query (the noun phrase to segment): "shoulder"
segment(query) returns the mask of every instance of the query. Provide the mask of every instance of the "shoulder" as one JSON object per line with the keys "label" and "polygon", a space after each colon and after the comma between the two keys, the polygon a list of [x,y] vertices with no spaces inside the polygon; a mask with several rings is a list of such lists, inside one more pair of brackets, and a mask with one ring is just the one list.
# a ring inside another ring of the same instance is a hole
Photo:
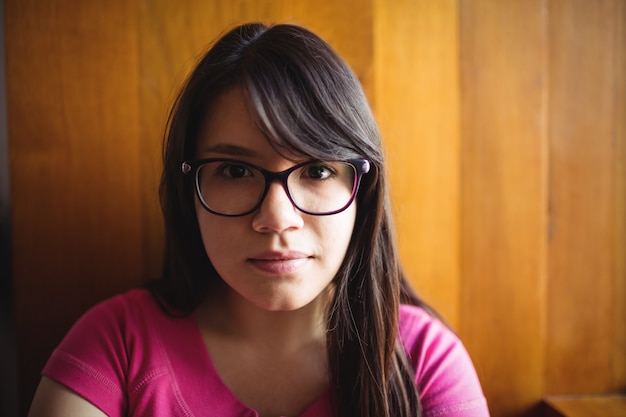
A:
{"label": "shoulder", "polygon": [[112,322],[117,323],[122,323],[131,318],[140,318],[145,310],[155,311],[159,309],[158,304],[148,290],[142,289],[132,289],[124,293],[113,296],[100,302],[87,310],[74,325],[72,330],[77,327],[82,327],[84,322],[92,324],[103,324]]}
{"label": "shoulder", "polygon": [[416,354],[425,346],[440,348],[451,347],[460,343],[459,338],[451,330],[421,307],[406,305],[401,305],[399,313],[399,333],[406,349],[409,354]]}
{"label": "shoulder", "polygon": [[140,288],[136,288],[121,294],[116,295],[97,304],[85,313],[83,317],[100,316],[116,318],[126,317],[136,315],[141,311],[148,310],[154,311],[159,309],[158,304],[152,295],[148,290]]}
{"label": "shoulder", "polygon": [[154,349],[159,339],[157,332],[159,321],[167,320],[167,316],[147,290],[135,289],[101,302],[87,311],[72,327],[52,354],[43,370],[43,375],[67,387],[82,397],[95,404],[109,415],[121,415],[122,411],[127,405],[128,387],[132,385],[136,376],[159,367],[161,360],[158,353],[161,349]]}
{"label": "shoulder", "polygon": [[427,388],[428,376],[435,367],[441,367],[451,360],[465,362],[466,353],[459,338],[446,326],[422,308],[414,306],[402,305],[400,309],[399,320],[399,336],[414,368],[421,392]]}
{"label": "shoulder", "polygon": [[143,289],[134,289],[127,292],[102,301],[83,314],[72,327],[61,344],[60,348],[67,347],[77,340],[83,345],[89,341],[84,339],[87,338],[109,346],[116,343],[124,343],[136,333],[144,333],[149,330],[150,321],[159,320],[164,314],[150,293]]}
{"label": "shoulder", "polygon": [[152,343],[156,340],[154,336],[161,323],[171,319],[161,308],[149,291],[142,289],[134,289],[125,293],[112,297],[97,304],[81,316],[71,328],[55,351],[54,355],[70,354],[76,357],[83,355],[90,357],[97,354],[106,355],[109,362],[115,358],[122,363],[127,362],[128,356],[141,351],[142,345]]}
{"label": "shoulder", "polygon": [[415,373],[416,382],[424,410],[424,416],[442,415],[472,417],[485,416],[489,415],[485,399],[475,370],[468,353],[457,335],[437,319],[420,307],[401,305],[399,315],[399,334]]}

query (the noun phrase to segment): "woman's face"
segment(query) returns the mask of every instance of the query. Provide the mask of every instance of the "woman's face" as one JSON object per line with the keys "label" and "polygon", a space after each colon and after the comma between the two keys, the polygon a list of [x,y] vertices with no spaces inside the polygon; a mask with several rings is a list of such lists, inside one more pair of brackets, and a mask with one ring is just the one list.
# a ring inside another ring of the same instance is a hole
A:
{"label": "woman's face", "polygon": [[[356,214],[356,202],[344,211],[334,215],[316,216],[304,214],[294,207],[281,184],[276,182],[271,184],[268,192],[260,208],[251,214],[239,217],[225,217],[212,214],[203,208],[196,195],[196,211],[200,229],[206,252],[214,267],[237,299],[242,300],[268,311],[288,311],[298,309],[308,304],[324,293],[336,274],[345,256],[353,230]],[[296,157],[295,161],[286,159],[274,150],[249,116],[241,88],[234,88],[221,95],[213,105],[202,127],[196,147],[196,158],[226,158],[240,160],[276,172],[285,170],[306,159]]]}

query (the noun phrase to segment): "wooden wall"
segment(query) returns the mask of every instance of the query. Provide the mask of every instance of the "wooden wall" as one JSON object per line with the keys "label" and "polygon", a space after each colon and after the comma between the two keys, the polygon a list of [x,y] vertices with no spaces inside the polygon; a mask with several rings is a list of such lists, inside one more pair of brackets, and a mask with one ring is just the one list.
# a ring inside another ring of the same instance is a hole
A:
{"label": "wooden wall", "polygon": [[445,315],[460,334],[473,357],[494,416],[533,415],[543,395],[626,392],[626,3],[622,0],[334,0],[221,1],[115,0],[5,0],[8,117],[11,190],[13,271],[21,409],[25,414],[46,358],[74,320],[93,303],[158,275],[163,237],[156,194],[160,164],[160,142],[168,105],[195,59],[216,36],[235,23],[251,20],[300,23],[316,31],[336,48],[358,74],[374,108],[386,142],[401,256],[416,288]]}

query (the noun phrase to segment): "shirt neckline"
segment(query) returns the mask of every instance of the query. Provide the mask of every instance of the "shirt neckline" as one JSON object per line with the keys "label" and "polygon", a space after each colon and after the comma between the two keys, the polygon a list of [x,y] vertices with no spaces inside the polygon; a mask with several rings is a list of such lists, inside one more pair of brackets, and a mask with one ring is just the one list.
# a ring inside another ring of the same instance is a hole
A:
{"label": "shirt neckline", "polygon": [[[220,376],[207,349],[195,314],[191,314],[185,318],[172,320],[168,329],[164,327],[160,330],[161,336],[161,343],[170,347],[163,350],[171,367],[172,381],[176,388],[184,386],[184,390],[178,389],[189,411],[195,416],[201,416],[221,417],[228,415],[247,417],[258,417],[258,412],[245,404],[233,393]],[[326,389],[319,397],[310,404],[298,417],[332,416],[330,389]],[[207,398],[211,400],[207,407]]]}

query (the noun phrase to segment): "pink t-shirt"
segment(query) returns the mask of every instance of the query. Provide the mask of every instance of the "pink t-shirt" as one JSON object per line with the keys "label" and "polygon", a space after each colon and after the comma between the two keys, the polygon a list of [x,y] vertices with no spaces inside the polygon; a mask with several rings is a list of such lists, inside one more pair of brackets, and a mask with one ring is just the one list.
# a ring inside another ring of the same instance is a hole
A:
{"label": "pink t-shirt", "polygon": [[[187,416],[235,417],[257,416],[256,412],[240,402],[223,382],[214,368],[194,317],[174,318],[164,313],[148,291],[136,289],[108,300],[92,308],[76,323],[50,358],[43,371],[44,375],[66,386],[95,405],[110,417],[135,416],[168,417]],[[402,306],[400,312],[400,334],[415,370],[425,417],[444,416],[482,417],[489,415],[485,399],[469,356],[456,336],[419,307]],[[330,393],[326,392],[305,410],[301,417],[332,417]]]}

